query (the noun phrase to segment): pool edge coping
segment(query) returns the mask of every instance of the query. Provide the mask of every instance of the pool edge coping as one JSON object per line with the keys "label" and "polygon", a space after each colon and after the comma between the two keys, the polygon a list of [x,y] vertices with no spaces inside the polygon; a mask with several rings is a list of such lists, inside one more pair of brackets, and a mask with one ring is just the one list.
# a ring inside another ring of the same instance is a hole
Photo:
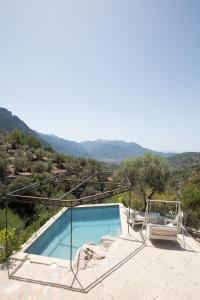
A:
{"label": "pool edge coping", "polygon": [[[47,256],[32,254],[25,252],[40,236],[58,220],[70,207],[64,207],[57,213],[53,216],[43,225],[34,233],[32,235],[21,247],[20,251],[17,252],[12,255],[12,259],[21,260],[25,260],[23,259],[31,260],[29,261],[35,263],[48,264],[46,265],[56,264],[60,267],[65,267],[69,268],[70,266],[70,260],[66,260],[64,259],[51,257]],[[122,203],[105,203],[103,204],[90,204],[80,205],[73,208],[73,209],[85,207],[111,206],[119,206],[119,212],[121,227],[121,235],[116,238],[116,240],[120,237],[125,233],[125,225],[128,223],[125,220],[121,210],[125,208]],[[77,251],[76,255],[72,261],[72,263],[75,261],[78,254],[80,250],[83,245],[77,250]]]}

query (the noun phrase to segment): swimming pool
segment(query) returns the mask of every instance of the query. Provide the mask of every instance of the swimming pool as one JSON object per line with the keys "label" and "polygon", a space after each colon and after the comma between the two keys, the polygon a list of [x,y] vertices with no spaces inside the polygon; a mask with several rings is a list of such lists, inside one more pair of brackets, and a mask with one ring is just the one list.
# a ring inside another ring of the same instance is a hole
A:
{"label": "swimming pool", "polygon": [[[92,205],[94,206],[77,207],[72,210],[73,218],[73,222],[72,231],[73,235],[72,250],[72,258],[74,258],[79,247],[86,243],[92,243],[99,244],[103,236],[108,235],[116,237],[121,234],[121,223],[119,209],[119,205],[112,205],[98,206]],[[53,224],[44,231],[42,235],[37,238],[25,251],[27,253],[70,260],[70,217],[71,219],[70,209],[67,209]]]}

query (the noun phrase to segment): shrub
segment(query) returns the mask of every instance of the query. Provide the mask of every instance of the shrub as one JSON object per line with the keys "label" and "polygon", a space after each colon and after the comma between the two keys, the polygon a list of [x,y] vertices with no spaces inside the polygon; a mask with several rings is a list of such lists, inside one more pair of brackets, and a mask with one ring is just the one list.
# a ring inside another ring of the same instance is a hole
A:
{"label": "shrub", "polygon": [[[8,218],[9,223],[8,223],[10,227],[14,228],[18,228],[22,226],[23,225],[23,221],[22,220],[19,216],[19,215],[15,213],[10,209],[8,208],[7,212]],[[5,228],[5,212],[6,214],[5,207],[4,209],[0,209],[0,230],[4,228]]]}
{"label": "shrub", "polygon": [[35,162],[32,166],[31,171],[35,173],[41,173],[45,172],[45,168],[46,170],[45,165],[45,164],[41,162]]}
{"label": "shrub", "polygon": [[200,177],[198,176],[193,178],[192,178],[185,186],[183,190],[182,197],[184,206],[186,209],[193,210],[195,213],[200,214]]}
{"label": "shrub", "polygon": [[27,144],[31,147],[37,149],[35,148],[40,148],[41,146],[41,144],[39,140],[35,137],[31,135],[27,135],[29,136],[26,136],[26,142],[25,140],[26,144]]}
{"label": "shrub", "polygon": [[44,153],[43,149],[39,148],[38,147],[35,151],[35,154],[38,160],[41,160],[43,158],[44,154]]}
{"label": "shrub", "polygon": [[[18,242],[17,244],[14,238],[15,234],[15,230],[14,228],[8,227],[7,231],[8,249],[8,255],[9,255],[14,251],[12,250],[17,250],[18,246]],[[4,261],[6,258],[6,230],[5,228],[2,230],[0,230],[0,262]]]}
{"label": "shrub", "polygon": [[8,164],[7,160],[0,158],[0,178],[3,179],[4,179],[4,177],[6,173],[7,169],[7,164]]}
{"label": "shrub", "polygon": [[60,163],[64,163],[66,159],[65,155],[63,154],[61,154],[55,153],[53,157],[53,161],[58,164]]}
{"label": "shrub", "polygon": [[8,159],[9,157],[9,156],[5,151],[1,151],[0,149],[0,158],[4,159]]}
{"label": "shrub", "polygon": [[29,163],[26,157],[17,157],[15,160],[14,165],[16,173],[17,172],[23,172],[23,171],[28,169],[29,165]]}
{"label": "shrub", "polygon": [[47,165],[47,171],[50,172],[52,170],[53,166],[52,162],[49,161]]}

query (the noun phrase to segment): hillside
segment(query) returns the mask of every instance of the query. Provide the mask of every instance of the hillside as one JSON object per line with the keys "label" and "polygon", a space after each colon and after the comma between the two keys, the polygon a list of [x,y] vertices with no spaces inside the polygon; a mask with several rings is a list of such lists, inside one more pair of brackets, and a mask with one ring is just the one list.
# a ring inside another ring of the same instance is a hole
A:
{"label": "hillside", "polygon": [[103,165],[93,160],[82,158],[77,158],[56,153],[43,145],[37,138],[33,136],[27,135],[15,129],[11,133],[7,133],[0,131],[0,181],[5,179],[9,177],[13,178],[19,175],[31,176],[36,173],[54,173],[61,172],[65,170],[70,172],[75,170],[78,172],[82,172],[85,170],[90,173],[97,169],[100,169]]}
{"label": "hillside", "polygon": [[79,157],[92,157],[92,155],[85,150],[80,144],[74,141],[65,140],[65,139],[57,137],[58,136],[47,134],[39,133],[39,136],[45,141],[53,147],[56,151],[67,155]]}
{"label": "hillside", "polygon": [[176,169],[183,169],[187,168],[200,167],[200,152],[196,153],[197,152],[185,152],[187,153],[178,154],[172,157],[168,158],[168,161],[173,168]]}
{"label": "hillside", "polygon": [[39,137],[36,131],[35,131],[31,129],[18,117],[12,114],[13,113],[9,111],[5,108],[1,108],[0,106],[0,129],[5,132],[10,132],[15,129],[17,129],[26,134],[33,135]]}
{"label": "hillside", "polygon": [[88,141],[79,143],[81,144],[81,145],[85,150],[93,155],[93,157],[99,160],[110,162],[118,162],[126,158],[132,157],[136,157],[144,155],[144,153],[150,153],[155,155],[159,155],[163,157],[168,157],[174,155],[173,153],[164,153],[151,150],[143,147],[133,142],[116,141],[102,140],[97,140],[95,141]]}

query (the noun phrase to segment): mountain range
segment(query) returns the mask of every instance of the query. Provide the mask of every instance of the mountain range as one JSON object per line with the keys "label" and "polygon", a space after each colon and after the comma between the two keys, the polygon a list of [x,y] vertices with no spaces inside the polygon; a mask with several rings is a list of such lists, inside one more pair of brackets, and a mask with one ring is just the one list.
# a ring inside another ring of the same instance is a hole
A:
{"label": "mountain range", "polygon": [[12,114],[13,113],[9,111],[5,108],[1,108],[0,106],[0,129],[5,132],[10,132],[15,129],[17,129],[21,131],[26,134],[33,135],[39,137],[39,136],[36,131],[35,131],[31,129],[18,117]]}
{"label": "mountain range", "polygon": [[152,154],[161,156],[166,158],[171,157],[175,155],[175,153],[166,153],[160,152],[145,148],[136,143],[132,142],[119,141],[107,140],[85,141],[80,143],[64,139],[51,134],[39,133],[32,129],[24,122],[18,117],[14,115],[9,111],[5,108],[0,108],[0,129],[6,132],[10,132],[14,129],[17,129],[27,134],[30,134],[38,137],[42,141],[50,145],[55,150],[58,152],[73,156],[80,157],[92,158],[97,160],[111,163],[115,163],[119,162],[124,159],[130,157],[137,157],[142,155],[147,152]]}

